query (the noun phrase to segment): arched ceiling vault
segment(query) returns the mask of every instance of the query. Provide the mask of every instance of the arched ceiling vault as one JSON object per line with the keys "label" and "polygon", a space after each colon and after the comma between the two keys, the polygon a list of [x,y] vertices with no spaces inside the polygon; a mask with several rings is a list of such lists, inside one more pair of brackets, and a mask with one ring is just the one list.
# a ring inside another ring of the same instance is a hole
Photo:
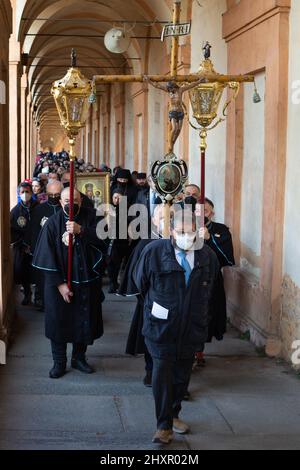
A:
{"label": "arched ceiling vault", "polygon": [[[19,0],[19,10],[16,15],[19,22],[18,37],[21,44],[22,52],[28,55],[26,70],[29,88],[33,102],[36,118],[44,128],[58,125],[59,121],[53,100],[50,94],[51,83],[56,80],[62,78],[70,65],[70,52],[73,47],[77,50],[78,64],[85,76],[89,78],[97,74],[145,73],[147,65],[145,61],[149,35],[157,37],[161,34],[161,25],[156,21],[169,21],[171,17],[172,6],[173,2],[169,0],[30,0]],[[131,21],[124,26],[133,37],[129,50],[125,54],[119,55],[110,53],[104,46],[103,35],[120,20]],[[150,46],[154,45],[158,53],[165,54],[165,45],[158,40],[150,40]]]}

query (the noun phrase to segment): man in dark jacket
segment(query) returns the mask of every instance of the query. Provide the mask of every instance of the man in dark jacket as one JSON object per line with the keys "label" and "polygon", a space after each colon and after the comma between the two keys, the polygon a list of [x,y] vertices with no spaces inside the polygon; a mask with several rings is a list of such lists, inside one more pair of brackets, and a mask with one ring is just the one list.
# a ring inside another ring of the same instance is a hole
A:
{"label": "man in dark jacket", "polygon": [[18,194],[20,198],[20,202],[11,210],[10,217],[11,241],[13,245],[14,261],[14,280],[15,284],[22,284],[24,291],[24,298],[21,305],[29,305],[31,301],[31,289],[32,275],[31,262],[30,247],[28,241],[30,230],[31,219],[34,208],[38,206],[38,202],[32,200],[32,187],[30,183],[24,182],[19,185]]}
{"label": "man in dark jacket", "polygon": [[200,242],[197,238],[195,220],[194,215],[189,211],[178,211],[174,216],[171,240],[162,239],[149,244],[144,249],[133,273],[133,279],[144,300],[144,314],[143,333],[146,345],[153,359],[152,387],[155,401],[157,422],[157,430],[152,442],[166,444],[170,443],[173,437],[173,431],[180,433],[185,433],[189,431],[188,426],[179,419],[181,404],[189,382],[195,353],[206,340],[209,321],[209,303],[212,292],[219,268],[216,256],[212,250],[205,245],[200,250]]}
{"label": "man in dark jacket", "polygon": [[[73,343],[72,367],[86,373],[92,373],[94,369],[86,362],[85,355],[88,345],[93,344],[94,340],[102,336],[103,328],[101,305],[103,298],[101,286],[101,262],[106,244],[96,236],[95,212],[81,206],[80,192],[74,190],[74,206],[75,222],[68,221],[69,207],[69,187],[61,193],[61,204],[63,209],[47,221],[40,235],[36,248],[33,260],[33,267],[43,270],[45,278],[45,332],[51,343],[54,365],[49,374],[51,378],[58,378],[64,375],[67,361],[66,353],[67,343]],[[69,234],[73,234],[74,246],[73,255],[72,286],[70,291],[67,284]]]}
{"label": "man in dark jacket", "polygon": [[[32,215],[30,227],[29,242],[28,242],[31,250],[31,254],[33,255],[40,232],[48,219],[62,209],[60,202],[60,196],[63,186],[61,182],[57,181],[49,182],[46,190],[47,196],[47,202],[40,204],[34,208]],[[44,309],[43,292],[43,275],[40,270],[34,270],[34,274],[36,286],[34,303],[37,308],[42,311]]]}
{"label": "man in dark jacket", "polygon": [[152,377],[153,363],[152,358],[148,351],[142,334],[143,322],[143,311],[144,309],[143,298],[139,293],[133,279],[133,272],[144,248],[150,243],[161,238],[163,230],[163,224],[164,217],[162,204],[155,207],[152,219],[152,232],[150,238],[140,240],[134,249],[129,259],[123,274],[121,284],[118,290],[118,295],[131,296],[136,295],[137,299],[137,303],[131,324],[126,346],[126,353],[134,356],[140,354],[144,354],[145,362],[145,368],[146,374],[143,380],[144,385],[147,387],[152,387]]}

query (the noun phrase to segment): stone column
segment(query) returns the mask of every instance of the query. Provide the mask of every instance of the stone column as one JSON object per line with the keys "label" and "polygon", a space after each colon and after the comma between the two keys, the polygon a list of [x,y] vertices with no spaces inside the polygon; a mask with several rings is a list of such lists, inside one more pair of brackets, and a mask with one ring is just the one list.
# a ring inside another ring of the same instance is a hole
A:
{"label": "stone column", "polygon": [[12,34],[9,41],[9,110],[10,108],[9,117],[9,124],[10,128],[9,141],[10,176],[10,207],[12,208],[16,202],[16,189],[20,179],[20,160],[21,138],[20,111],[20,44]]}
{"label": "stone column", "polygon": [[25,177],[26,155],[26,101],[27,79],[27,74],[24,73],[21,78],[21,94],[20,98],[21,118],[21,153],[20,166],[21,170],[20,174],[20,178],[22,181]]}

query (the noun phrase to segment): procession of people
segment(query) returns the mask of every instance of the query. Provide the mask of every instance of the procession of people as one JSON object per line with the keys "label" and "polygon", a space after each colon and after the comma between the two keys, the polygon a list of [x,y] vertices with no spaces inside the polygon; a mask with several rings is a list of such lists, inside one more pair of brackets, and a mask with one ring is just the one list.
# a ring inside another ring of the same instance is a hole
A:
{"label": "procession of people", "polygon": [[[232,240],[228,227],[214,220],[214,203],[206,198],[202,228],[197,226],[197,215],[200,210],[200,188],[190,181],[176,197],[166,221],[163,199],[150,175],[119,167],[112,170],[103,164],[98,168],[80,158],[75,159],[76,174],[105,172],[110,175],[110,200],[104,212],[96,210],[89,190],[84,194],[74,189],[74,217],[70,222],[70,167],[68,153],[63,150],[58,153],[38,153],[32,178],[20,182],[16,196],[16,205],[11,212],[11,238],[14,254],[14,280],[23,292],[22,306],[34,305],[37,311],[45,313],[45,335],[50,341],[53,363],[48,375],[53,380],[65,376],[67,365],[67,343],[73,343],[71,367],[89,375],[95,371],[86,359],[86,349],[105,333],[102,316],[102,307],[105,297],[103,286],[108,278],[108,293],[125,296],[136,296],[137,302],[128,334],[126,353],[132,355],[145,355],[145,375],[142,380],[145,387],[152,387],[158,426],[152,441],[161,444],[170,444],[174,432],[183,434],[189,432],[189,426],[179,417],[183,400],[189,399],[189,384],[193,368],[204,365],[205,344],[213,339],[221,341],[226,331],[226,299],[222,271],[223,267],[234,265]],[[68,283],[68,250],[69,240],[73,240],[71,284]],[[120,224],[123,214],[122,203],[126,203],[125,237]],[[132,214],[133,207],[137,207],[136,218]],[[166,223],[170,236],[165,238]],[[140,230],[143,224],[147,230]]]}

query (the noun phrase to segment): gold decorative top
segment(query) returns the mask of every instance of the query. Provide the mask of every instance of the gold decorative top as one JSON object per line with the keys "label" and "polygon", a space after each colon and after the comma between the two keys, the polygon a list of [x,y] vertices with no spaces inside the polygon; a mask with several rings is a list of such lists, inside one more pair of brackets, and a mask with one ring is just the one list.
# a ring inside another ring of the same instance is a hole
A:
{"label": "gold decorative top", "polygon": [[[53,95],[61,121],[61,125],[66,129],[67,133],[70,138],[76,136],[81,128],[85,126],[85,123],[88,116],[89,106],[89,97],[93,90],[93,86],[92,81],[86,78],[77,67],[72,66],[61,80],[54,82],[50,93]],[[72,54],[72,64],[75,64],[75,50]]]}

